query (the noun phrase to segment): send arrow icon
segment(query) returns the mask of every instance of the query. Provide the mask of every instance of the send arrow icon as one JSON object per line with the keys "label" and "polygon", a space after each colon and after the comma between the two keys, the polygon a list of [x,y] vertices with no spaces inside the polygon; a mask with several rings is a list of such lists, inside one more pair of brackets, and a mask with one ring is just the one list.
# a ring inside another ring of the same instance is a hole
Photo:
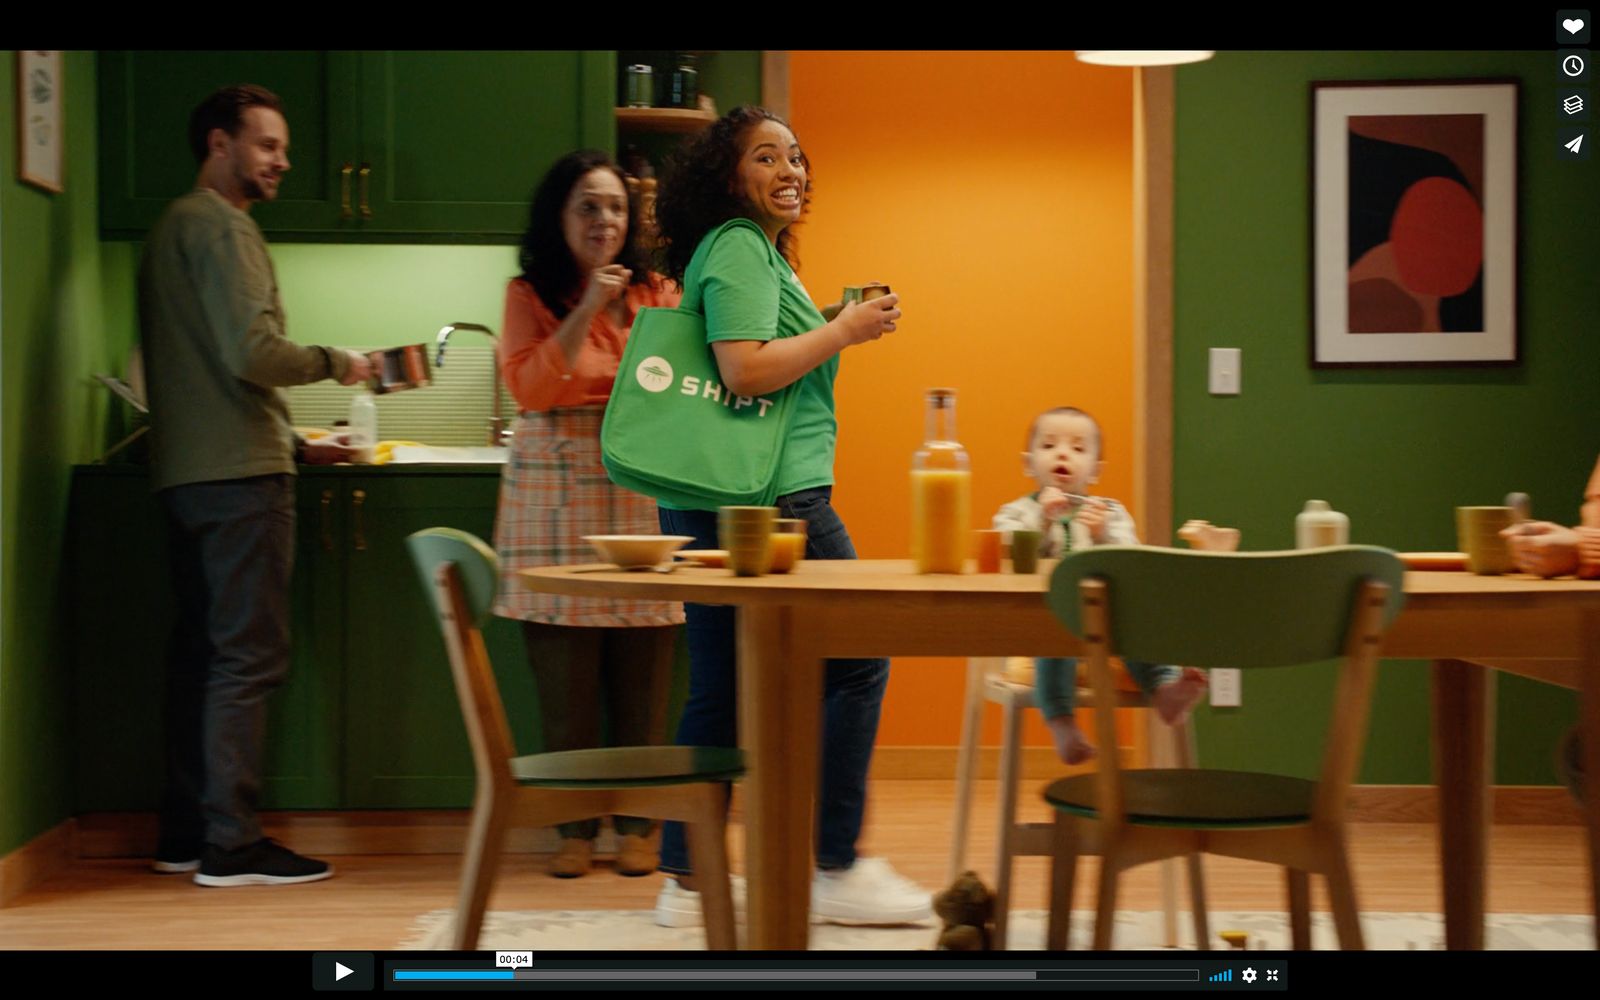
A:
{"label": "send arrow icon", "polygon": [[1566,148],[1575,154],[1579,154],[1584,140],[1584,135],[1580,134],[1572,140],[1564,144]]}
{"label": "send arrow icon", "polygon": [[353,974],[354,970],[336,961],[335,966],[335,982],[340,981],[348,976]]}

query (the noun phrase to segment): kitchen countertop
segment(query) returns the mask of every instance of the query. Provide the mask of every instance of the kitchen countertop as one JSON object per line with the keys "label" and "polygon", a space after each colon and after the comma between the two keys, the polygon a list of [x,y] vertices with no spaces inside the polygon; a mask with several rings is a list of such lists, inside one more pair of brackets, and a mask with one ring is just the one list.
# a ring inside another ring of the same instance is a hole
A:
{"label": "kitchen countertop", "polygon": [[[298,464],[297,471],[300,476],[316,477],[360,475],[449,476],[499,477],[504,466],[500,464],[485,463],[437,464],[407,463],[389,463],[381,465],[353,464],[321,465]],[[73,466],[74,474],[112,477],[143,478],[148,475],[149,466],[129,463],[104,465],[94,464],[81,464]]]}

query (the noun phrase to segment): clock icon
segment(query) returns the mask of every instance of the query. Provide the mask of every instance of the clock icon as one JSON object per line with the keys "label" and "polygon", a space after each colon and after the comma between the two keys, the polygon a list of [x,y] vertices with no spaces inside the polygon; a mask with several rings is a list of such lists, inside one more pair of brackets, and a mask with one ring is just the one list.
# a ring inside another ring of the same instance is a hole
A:
{"label": "clock icon", "polygon": [[1583,59],[1579,55],[1567,55],[1563,60],[1562,65],[1563,72],[1570,77],[1577,77],[1582,75],[1585,69],[1585,64]]}

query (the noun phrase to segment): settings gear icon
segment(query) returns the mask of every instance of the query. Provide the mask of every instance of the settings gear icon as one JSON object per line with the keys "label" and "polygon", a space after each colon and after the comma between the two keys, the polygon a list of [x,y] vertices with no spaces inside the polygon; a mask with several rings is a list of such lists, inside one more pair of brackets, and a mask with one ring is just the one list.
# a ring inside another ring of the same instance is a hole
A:
{"label": "settings gear icon", "polygon": [[1254,968],[1248,967],[1243,970],[1242,977],[1245,982],[1252,984],[1257,980],[1257,973]]}

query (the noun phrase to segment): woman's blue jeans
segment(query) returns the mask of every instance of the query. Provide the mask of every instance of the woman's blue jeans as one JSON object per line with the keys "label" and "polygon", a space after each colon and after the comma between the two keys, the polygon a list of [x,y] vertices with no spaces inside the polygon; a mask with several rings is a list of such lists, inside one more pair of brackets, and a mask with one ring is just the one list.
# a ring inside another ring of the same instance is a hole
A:
{"label": "woman's blue jeans", "polygon": [[[816,864],[823,869],[849,868],[856,860],[855,847],[863,825],[867,778],[889,672],[888,659],[834,659],[826,662],[817,819]],[[675,740],[680,745],[731,747],[738,745],[737,723],[735,607],[689,603],[684,607],[691,665],[689,693]],[[806,559],[856,559],[848,532],[831,504],[831,485],[799,491],[776,499],[781,517],[807,520]],[[658,516],[663,533],[694,536],[693,548],[719,548],[717,511],[661,509]],[[663,826],[660,870],[673,874],[690,873],[683,824],[670,821]]]}

